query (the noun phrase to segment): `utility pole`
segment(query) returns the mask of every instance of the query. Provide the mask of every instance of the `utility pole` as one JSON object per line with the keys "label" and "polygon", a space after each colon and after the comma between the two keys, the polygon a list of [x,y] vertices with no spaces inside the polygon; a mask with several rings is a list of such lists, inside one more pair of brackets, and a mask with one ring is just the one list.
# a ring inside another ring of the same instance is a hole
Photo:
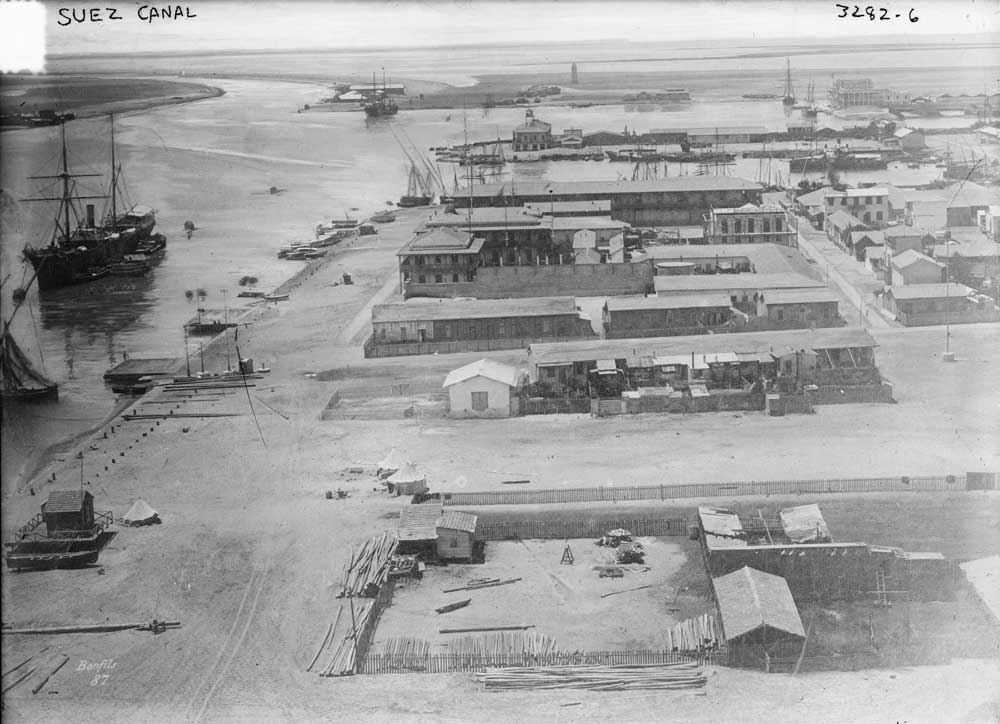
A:
{"label": "utility pole", "polygon": [[185,324],[184,329],[184,345],[185,349],[186,371],[187,376],[191,378],[191,373],[189,355],[189,346],[187,328]]}

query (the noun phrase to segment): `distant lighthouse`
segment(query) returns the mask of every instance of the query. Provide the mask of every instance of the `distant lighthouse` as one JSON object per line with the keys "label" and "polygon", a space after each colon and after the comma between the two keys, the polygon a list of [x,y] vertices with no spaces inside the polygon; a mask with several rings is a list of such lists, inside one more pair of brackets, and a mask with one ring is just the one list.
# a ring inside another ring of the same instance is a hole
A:
{"label": "distant lighthouse", "polygon": [[571,68],[571,85],[578,85],[578,71],[576,63],[572,63]]}

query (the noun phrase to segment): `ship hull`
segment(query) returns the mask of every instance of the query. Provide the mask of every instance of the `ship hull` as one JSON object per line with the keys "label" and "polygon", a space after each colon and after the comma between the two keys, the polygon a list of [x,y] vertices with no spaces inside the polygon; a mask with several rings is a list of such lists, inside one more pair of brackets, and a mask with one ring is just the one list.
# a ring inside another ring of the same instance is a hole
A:
{"label": "ship hull", "polygon": [[[126,254],[135,253],[139,244],[149,240],[153,225],[147,224],[96,240],[80,240],[75,248],[57,247],[48,247],[24,250],[24,257],[34,268],[37,273],[37,283],[41,291],[90,282],[105,276],[111,267],[122,262]],[[166,245],[163,238],[153,251],[160,251]]]}

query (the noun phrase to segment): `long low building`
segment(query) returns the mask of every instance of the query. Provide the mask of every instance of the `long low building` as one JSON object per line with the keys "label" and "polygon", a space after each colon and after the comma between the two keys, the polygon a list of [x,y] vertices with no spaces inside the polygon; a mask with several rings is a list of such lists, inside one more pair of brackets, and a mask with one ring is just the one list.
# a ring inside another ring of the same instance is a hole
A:
{"label": "long low building", "polygon": [[366,357],[519,348],[533,341],[552,339],[578,339],[596,336],[588,319],[578,311],[573,297],[543,297],[537,298],[482,300],[431,300],[379,305],[372,308],[372,335],[365,347]]}
{"label": "long low building", "polygon": [[675,262],[685,262],[693,264],[693,274],[739,273],[754,272],[764,274],[799,270],[808,267],[808,263],[798,250],[770,243],[732,245],[730,244],[672,244],[648,246],[642,251],[656,264]]}
{"label": "long low building", "polygon": [[656,296],[687,296],[693,294],[712,292],[725,294],[730,297],[731,306],[747,314],[755,314],[757,310],[753,295],[771,290],[782,290],[827,289],[826,285],[820,281],[795,272],[783,272],[767,274],[731,274],[674,276],[658,275],[653,279]]}
{"label": "long low building", "polygon": [[749,180],[724,176],[682,176],[644,181],[600,181],[491,183],[475,185],[455,193],[455,208],[491,206],[497,207],[577,201],[610,201],[611,218],[637,226],[691,225],[700,223],[713,207],[738,207],[748,203],[761,204],[762,185]]}
{"label": "long low building", "polygon": [[818,327],[838,326],[844,323],[839,314],[839,298],[832,290],[824,288],[808,289],[777,289],[758,292],[755,297],[757,308],[757,316],[766,320],[773,328],[785,325],[806,327],[811,325]]}
{"label": "long low building", "polygon": [[528,371],[531,382],[544,381],[556,386],[563,386],[572,382],[586,383],[591,372],[601,369],[613,373],[617,370],[627,373],[630,369],[687,368],[660,371],[686,375],[697,369],[709,370],[715,364],[732,365],[743,377],[761,374],[762,366],[769,366],[772,370],[806,379],[832,376],[815,373],[830,370],[876,370],[875,341],[865,330],[857,328],[826,328],[817,329],[667,337],[591,340],[555,343],[534,343],[529,346]]}
{"label": "long low building", "polygon": [[603,308],[603,321],[606,335],[608,339],[621,338],[697,334],[720,327],[728,322],[733,315],[728,295],[719,293],[705,293],[699,295],[659,297],[629,296],[609,297]]}

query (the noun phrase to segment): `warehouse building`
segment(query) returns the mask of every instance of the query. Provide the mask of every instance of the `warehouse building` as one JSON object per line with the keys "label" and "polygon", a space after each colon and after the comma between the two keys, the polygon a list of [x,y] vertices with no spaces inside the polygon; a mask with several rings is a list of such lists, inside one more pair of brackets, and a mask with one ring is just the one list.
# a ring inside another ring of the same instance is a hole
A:
{"label": "warehouse building", "polygon": [[720,328],[728,323],[733,314],[728,295],[721,293],[704,293],[696,295],[683,295],[664,297],[623,296],[608,298],[603,308],[603,320],[605,335],[608,339],[700,334]]}
{"label": "warehouse building", "polygon": [[722,176],[682,176],[644,181],[591,182],[587,181],[561,182],[550,181],[477,184],[456,194],[455,208],[466,208],[470,203],[475,207],[515,207],[524,204],[540,204],[564,201],[611,201],[611,218],[638,226],[689,225],[701,223],[704,216],[713,208],[739,207],[747,203],[761,204],[762,185],[744,179]]}
{"label": "warehouse building", "polygon": [[393,356],[441,352],[482,351],[493,349],[514,349],[525,346],[531,341],[563,339],[581,339],[595,336],[589,320],[578,311],[573,297],[541,297],[537,298],[480,300],[416,300],[403,303],[376,305],[372,310],[372,335],[365,346],[366,357]]}

